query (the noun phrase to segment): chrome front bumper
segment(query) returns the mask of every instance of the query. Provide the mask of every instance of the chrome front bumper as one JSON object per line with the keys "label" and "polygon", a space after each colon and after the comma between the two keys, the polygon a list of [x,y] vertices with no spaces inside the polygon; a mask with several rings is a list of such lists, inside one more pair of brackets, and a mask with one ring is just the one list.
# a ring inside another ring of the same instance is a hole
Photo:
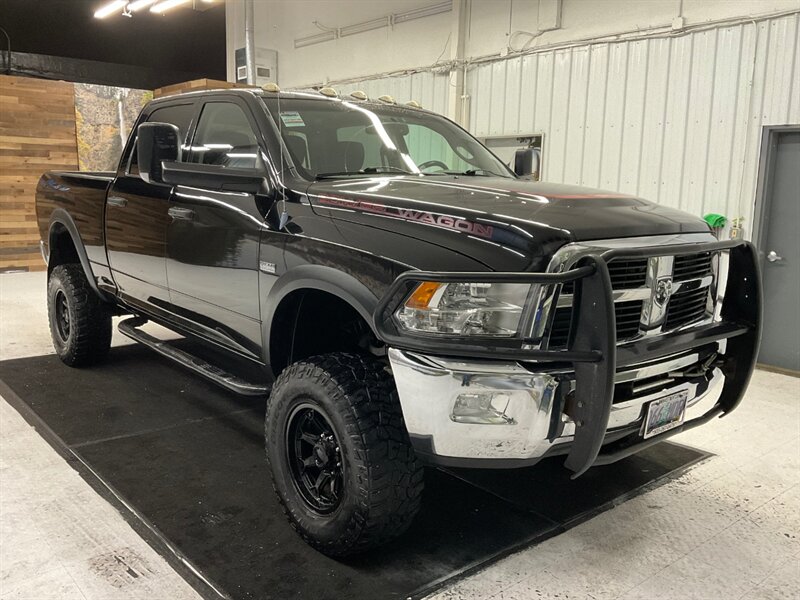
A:
{"label": "chrome front bumper", "polygon": [[[549,454],[567,454],[564,465],[577,477],[593,466],[613,462],[637,452],[679,432],[697,427],[736,408],[742,399],[755,365],[761,332],[761,290],[757,254],[752,244],[739,241],[706,241],[694,239],[653,239],[644,247],[628,247],[625,242],[580,249],[580,259],[566,271],[541,273],[476,273],[407,271],[398,277],[376,307],[373,318],[378,336],[390,348],[389,355],[411,441],[419,454],[440,463],[490,467],[521,466],[532,463]],[[567,348],[551,348],[538,336],[537,319],[548,332],[554,296],[531,313],[534,327],[521,326],[532,335],[492,340],[423,335],[400,328],[394,317],[400,304],[420,281],[529,283],[555,289],[573,281],[580,291],[572,300],[570,331]],[[701,253],[727,253],[724,286],[718,281],[714,311],[703,320],[653,335],[644,334],[618,343],[616,325],[616,295],[608,265],[618,259],[646,258],[658,268],[651,275],[661,274],[661,258]],[[685,385],[688,401],[684,422],[669,431],[644,438],[642,423],[650,401],[680,392]],[[680,367],[667,366],[695,352],[698,362]],[[667,374],[653,379],[653,369]],[[679,376],[669,376],[672,368]]]}
{"label": "chrome front bumper", "polygon": [[[572,372],[563,369],[537,372],[519,362],[446,359],[392,348],[388,353],[409,435],[417,451],[433,462],[469,466],[475,460],[488,467],[508,467],[532,464],[545,456],[568,453],[575,434],[576,424],[563,410],[563,395],[570,392]],[[702,385],[687,381],[671,386],[660,386],[652,393],[640,393],[633,399],[612,403],[605,439],[612,440],[640,433],[649,401],[684,390],[689,391],[685,421],[702,417],[715,408],[726,379],[719,368],[711,368]],[[635,366],[616,372],[616,384],[656,379],[678,369],[688,367],[699,359],[696,354],[689,353],[645,365]],[[491,398],[491,408],[499,416],[491,420],[472,419],[460,413],[455,405],[476,397]]]}

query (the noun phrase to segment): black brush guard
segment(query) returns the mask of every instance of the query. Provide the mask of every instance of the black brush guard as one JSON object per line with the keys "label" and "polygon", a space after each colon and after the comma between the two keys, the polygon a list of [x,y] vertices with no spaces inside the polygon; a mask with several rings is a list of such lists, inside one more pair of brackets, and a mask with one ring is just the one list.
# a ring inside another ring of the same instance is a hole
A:
{"label": "black brush guard", "polygon": [[[409,271],[399,276],[376,308],[374,318],[377,334],[387,345],[401,349],[458,357],[493,358],[552,363],[573,363],[575,374],[575,393],[573,417],[576,426],[574,439],[564,465],[577,477],[594,465],[607,464],[628,456],[677,433],[694,428],[734,409],[741,401],[755,366],[761,334],[761,284],[756,250],[749,242],[731,240],[710,243],[673,245],[656,248],[615,249],[585,256],[570,270],[560,273],[452,273]],[[500,340],[453,337],[442,339],[401,330],[393,318],[395,312],[421,280],[450,283],[496,283],[558,284],[580,280],[573,308],[574,335],[567,350],[525,349],[532,340],[520,337]],[[647,338],[617,348],[615,315],[611,281],[607,265],[613,259],[663,256],[718,251],[729,251],[729,268],[720,321],[659,337]],[[644,440],[638,438],[604,451],[603,446],[614,396],[614,380],[617,369],[709,344],[728,339],[722,371],[726,379],[718,403],[707,413],[663,434]]]}

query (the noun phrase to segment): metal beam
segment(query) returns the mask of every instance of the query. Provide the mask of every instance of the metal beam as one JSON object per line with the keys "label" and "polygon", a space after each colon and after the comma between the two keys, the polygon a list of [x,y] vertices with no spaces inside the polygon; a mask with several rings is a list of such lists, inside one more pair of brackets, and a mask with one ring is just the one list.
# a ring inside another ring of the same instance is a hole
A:
{"label": "metal beam", "polygon": [[466,44],[469,34],[469,19],[470,3],[466,0],[453,0],[452,5],[453,18],[450,39],[450,53],[449,58],[451,65],[449,76],[450,92],[448,99],[448,107],[447,116],[464,127],[468,127],[469,123],[468,97],[465,90],[465,79],[466,71],[464,65]]}
{"label": "metal beam", "polygon": [[255,49],[254,26],[254,0],[244,0],[245,10],[245,58],[247,74],[247,83],[254,86],[256,82],[255,63]]}

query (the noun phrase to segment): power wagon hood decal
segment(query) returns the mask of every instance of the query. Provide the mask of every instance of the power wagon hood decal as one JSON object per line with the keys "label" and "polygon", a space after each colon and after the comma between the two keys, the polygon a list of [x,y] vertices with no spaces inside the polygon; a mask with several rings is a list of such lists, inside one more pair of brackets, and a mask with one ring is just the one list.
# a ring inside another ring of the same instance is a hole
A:
{"label": "power wagon hood decal", "polygon": [[371,213],[450,229],[484,238],[491,239],[494,231],[494,226],[440,213],[421,210],[417,210],[373,202],[346,198],[329,194],[321,194],[316,197],[315,207],[336,207],[346,210],[357,210],[367,213]]}
{"label": "power wagon hood decal", "polygon": [[493,270],[536,270],[544,268],[557,248],[570,241],[708,231],[708,226],[701,219],[636,197],[573,186],[531,182],[501,178],[439,176],[423,177],[376,177],[315,182],[307,191],[313,209],[319,214],[392,231],[427,242],[447,247],[481,262]]}

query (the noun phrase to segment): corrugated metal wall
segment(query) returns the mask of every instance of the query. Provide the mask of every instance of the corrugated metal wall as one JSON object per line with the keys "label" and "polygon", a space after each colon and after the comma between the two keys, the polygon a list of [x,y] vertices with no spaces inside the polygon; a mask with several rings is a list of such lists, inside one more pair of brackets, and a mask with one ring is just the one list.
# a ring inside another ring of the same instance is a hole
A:
{"label": "corrugated metal wall", "polygon": [[678,37],[656,38],[608,44],[594,44],[535,54],[476,66],[469,71],[467,85],[470,102],[470,130],[477,136],[544,133],[543,172],[544,180],[600,187],[634,194],[700,215],[715,211],[731,218],[744,215],[746,230],[751,230],[762,125],[800,123],[800,16],[794,16],[706,30]]}
{"label": "corrugated metal wall", "polygon": [[[469,130],[478,137],[535,133],[544,135],[543,180],[604,188],[634,194],[700,215],[715,212],[733,218],[744,215],[748,237],[752,227],[762,125],[800,124],[800,16],[796,15],[699,31],[675,37],[654,37],[633,41],[584,45],[476,65],[468,68]],[[428,108],[446,115],[450,87],[447,75],[422,72],[336,86],[344,94],[360,88],[373,97],[391,93],[400,103],[414,98]]]}
{"label": "corrugated metal wall", "polygon": [[427,109],[446,115],[448,109],[449,77],[445,74],[438,74],[431,72],[419,72],[400,76],[388,77],[338,85],[336,87],[341,95],[346,95],[356,90],[363,90],[370,98],[376,98],[382,95],[391,95],[399,102],[403,103],[414,99]]}

